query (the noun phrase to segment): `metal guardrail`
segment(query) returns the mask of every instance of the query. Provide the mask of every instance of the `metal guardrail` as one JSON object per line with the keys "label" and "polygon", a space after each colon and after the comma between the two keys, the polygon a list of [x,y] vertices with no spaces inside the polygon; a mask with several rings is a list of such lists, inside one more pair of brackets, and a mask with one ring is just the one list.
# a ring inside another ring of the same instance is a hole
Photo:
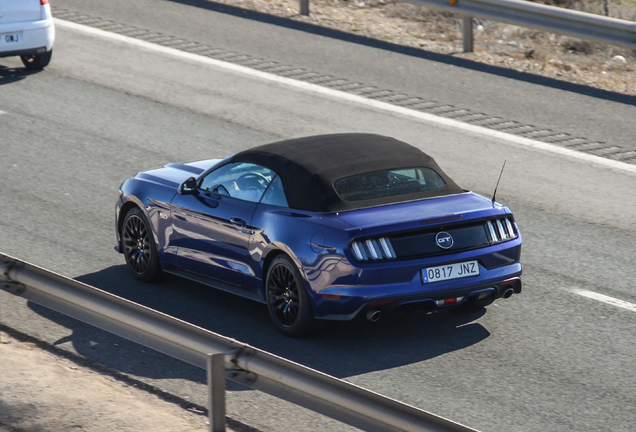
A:
{"label": "metal guardrail", "polygon": [[[521,0],[404,0],[407,2],[464,15],[463,25],[464,51],[472,51],[473,34],[472,29],[472,18],[475,17],[572,36],[578,38],[632,48],[636,48],[636,22],[618,19]],[[309,0],[299,0],[300,14],[309,15]]]}
{"label": "metal guardrail", "polygon": [[85,284],[52,272],[4,254],[0,254],[0,286],[3,290],[176,358],[208,371],[210,430],[217,432],[225,430],[225,382],[226,378],[301,406],[364,430],[381,432],[398,431],[459,432],[476,432],[469,428],[269,353],[204,329]]}

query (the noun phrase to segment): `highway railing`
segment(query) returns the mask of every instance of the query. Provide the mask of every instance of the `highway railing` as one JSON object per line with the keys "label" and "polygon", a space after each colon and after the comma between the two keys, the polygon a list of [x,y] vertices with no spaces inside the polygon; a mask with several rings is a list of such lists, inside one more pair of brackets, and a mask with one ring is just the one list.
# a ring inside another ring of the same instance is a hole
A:
{"label": "highway railing", "polygon": [[395,431],[469,432],[473,429],[397,401],[237,341],[212,332],[93,287],[4,254],[0,254],[0,289],[105,330],[208,371],[210,431],[216,432],[225,431],[225,380],[229,379],[244,385],[309,409],[363,430],[384,432]]}
{"label": "highway railing", "polygon": [[[464,16],[462,28],[464,51],[473,52],[473,17],[481,18],[570,36],[588,40],[633,48],[636,48],[636,22],[607,17],[573,10],[539,4],[523,0],[404,0],[407,2],[432,8],[460,14]],[[309,0],[299,0],[300,15],[309,15]]]}

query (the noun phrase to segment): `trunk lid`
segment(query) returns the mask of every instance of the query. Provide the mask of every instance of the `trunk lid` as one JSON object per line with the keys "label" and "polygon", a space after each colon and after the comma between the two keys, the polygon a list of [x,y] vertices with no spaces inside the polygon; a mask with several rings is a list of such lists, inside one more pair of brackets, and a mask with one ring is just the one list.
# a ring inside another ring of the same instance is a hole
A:
{"label": "trunk lid", "polygon": [[349,246],[351,254],[359,263],[387,259],[414,259],[455,253],[488,246],[517,238],[518,234],[510,211],[486,198],[473,193],[462,194],[347,212],[337,215],[341,220],[352,226],[349,237],[353,239]]}
{"label": "trunk lid", "polygon": [[393,232],[417,228],[421,228],[432,225],[452,223],[494,215],[500,215],[507,212],[506,207],[493,206],[491,200],[471,192],[463,194],[430,199],[385,206],[370,208],[340,213],[338,217],[353,227],[363,231],[362,235],[367,235],[384,232]]}

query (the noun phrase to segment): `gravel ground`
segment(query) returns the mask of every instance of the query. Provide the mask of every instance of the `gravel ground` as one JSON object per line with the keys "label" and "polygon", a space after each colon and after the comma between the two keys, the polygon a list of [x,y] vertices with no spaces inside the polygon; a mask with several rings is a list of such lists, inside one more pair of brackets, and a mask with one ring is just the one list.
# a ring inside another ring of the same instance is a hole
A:
{"label": "gravel ground", "polygon": [[[417,5],[391,0],[310,0],[310,17],[300,16],[298,0],[214,0],[221,3],[322,26],[406,46],[415,47],[427,51],[445,54],[488,64],[625,94],[636,95],[636,50],[589,42],[564,36],[483,20],[475,20],[475,53],[462,53],[461,19],[459,15],[428,9]],[[636,22],[636,2],[632,0],[616,0],[608,3],[609,16]],[[600,14],[604,14],[604,3],[600,1],[554,0],[574,9]]]}
{"label": "gravel ground", "polygon": [[[103,432],[119,431],[134,432],[160,431],[165,432],[208,431],[206,416],[184,409],[177,404],[166,401],[155,395],[83,366],[45,350],[30,342],[20,341],[3,332],[0,335],[0,369],[2,376],[0,383],[0,432],[98,431]],[[228,427],[227,431],[237,431]]]}

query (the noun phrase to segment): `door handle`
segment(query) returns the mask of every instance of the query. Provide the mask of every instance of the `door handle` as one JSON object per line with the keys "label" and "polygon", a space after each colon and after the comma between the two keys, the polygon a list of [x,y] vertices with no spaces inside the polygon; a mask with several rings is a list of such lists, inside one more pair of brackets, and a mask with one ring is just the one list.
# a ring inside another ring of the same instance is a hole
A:
{"label": "door handle", "polygon": [[234,218],[230,218],[230,222],[234,225],[241,227],[245,227],[246,226],[246,222],[244,219],[238,218],[232,217]]}
{"label": "door handle", "polygon": [[233,225],[237,227],[238,231],[242,232],[242,233],[251,235],[254,234],[254,231],[245,228],[247,224],[245,220],[240,218],[230,218],[230,221]]}

